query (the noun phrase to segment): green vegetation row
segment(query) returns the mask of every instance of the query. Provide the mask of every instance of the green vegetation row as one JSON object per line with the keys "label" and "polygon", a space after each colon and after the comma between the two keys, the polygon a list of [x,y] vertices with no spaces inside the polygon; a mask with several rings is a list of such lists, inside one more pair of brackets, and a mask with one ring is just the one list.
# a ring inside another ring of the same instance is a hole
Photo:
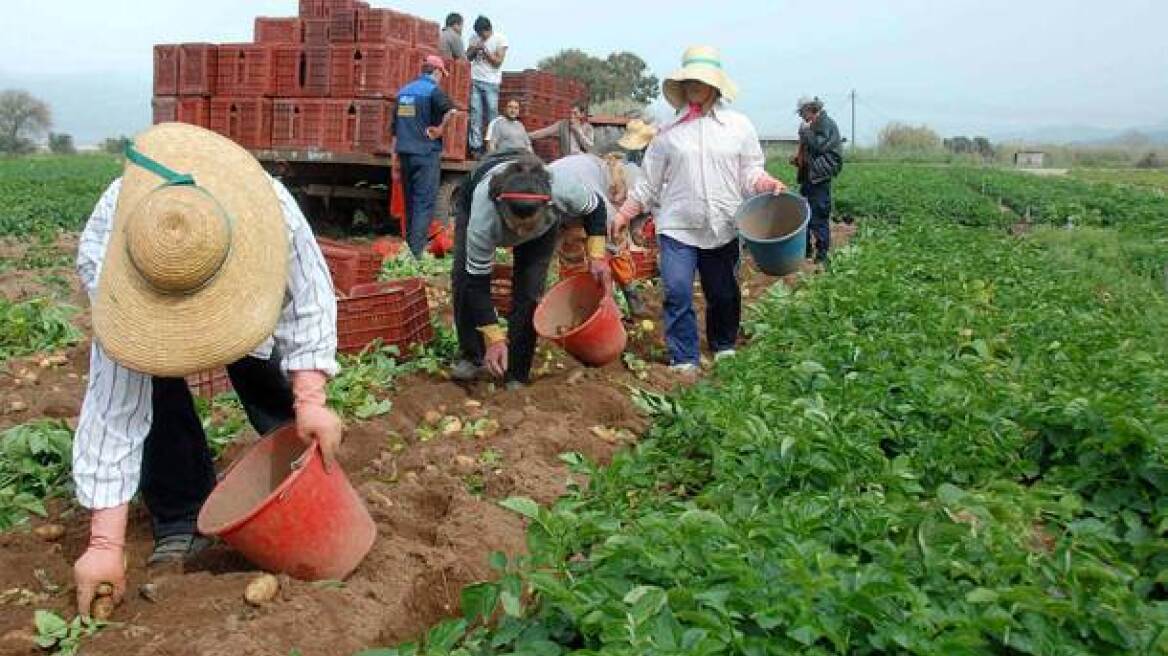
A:
{"label": "green vegetation row", "polygon": [[957,215],[910,206],[944,192],[972,203],[970,184],[889,198],[897,223],[869,223],[859,245],[839,254],[831,272],[792,292],[777,286],[751,317],[754,344],[719,369],[717,380],[675,398],[638,397],[657,417],[646,439],[601,470],[571,455],[565,458],[591,481],[548,509],[521,498],[503,504],[529,518],[528,557],[491,559],[503,578],[464,590],[461,618],[438,625],[417,643],[367,654],[1168,654],[1168,480],[1166,383],[1168,302],[1154,281],[1131,273],[1123,260],[1120,232],[1103,228],[1041,229],[1022,239],[953,222]]}
{"label": "green vegetation row", "polygon": [[116,157],[96,154],[83,156],[53,156],[0,159],[0,236],[24,236],[35,235],[47,240],[60,231],[80,231],[101,194],[111,181],[119,175],[121,166]]}
{"label": "green vegetation row", "polygon": [[0,366],[12,357],[52,351],[77,343],[82,336],[80,330],[72,324],[71,319],[76,311],[76,307],[58,303],[46,297],[11,303],[0,296]]}

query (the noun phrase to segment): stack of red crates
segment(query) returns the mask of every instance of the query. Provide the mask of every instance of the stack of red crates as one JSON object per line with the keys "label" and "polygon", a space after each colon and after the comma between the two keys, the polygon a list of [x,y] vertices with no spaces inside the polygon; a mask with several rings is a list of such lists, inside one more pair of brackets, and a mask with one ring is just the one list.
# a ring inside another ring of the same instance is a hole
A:
{"label": "stack of red crates", "polygon": [[[569,117],[572,105],[578,102],[586,102],[588,98],[588,89],[576,80],[557,76],[543,71],[529,69],[524,71],[504,73],[500,94],[500,108],[513,99],[518,100],[522,108],[522,121],[528,130],[537,130]],[[533,145],[537,154],[547,162],[561,157],[559,140],[553,137],[537,140]]]}
{"label": "stack of red crates", "polygon": [[[386,154],[390,148],[389,131],[394,99],[399,88],[418,75],[423,57],[437,53],[439,24],[394,10],[375,8],[358,0],[300,0],[298,17],[256,17],[253,43],[157,45],[154,52],[154,122],[181,121],[212,129],[251,149],[269,148]],[[459,62],[443,85],[458,107],[466,109],[470,91],[469,63]],[[443,152],[447,159],[465,159],[465,136],[455,133]]]}

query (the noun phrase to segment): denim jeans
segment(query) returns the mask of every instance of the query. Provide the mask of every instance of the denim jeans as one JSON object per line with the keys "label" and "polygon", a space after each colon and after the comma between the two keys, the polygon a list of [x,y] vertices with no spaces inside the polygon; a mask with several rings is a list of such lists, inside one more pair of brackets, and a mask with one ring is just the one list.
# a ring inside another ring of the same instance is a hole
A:
{"label": "denim jeans", "polygon": [[471,150],[481,152],[484,148],[485,129],[498,115],[498,105],[500,85],[474,80],[470,99],[469,114],[469,126],[468,145]]}
{"label": "denim jeans", "polygon": [[815,184],[807,182],[801,185],[801,193],[807,200],[810,206],[811,212],[806,253],[810,257],[813,251],[817,260],[822,260],[827,258],[830,246],[831,179]]}
{"label": "denim jeans", "polygon": [[693,285],[695,273],[699,276],[706,303],[706,332],[710,349],[715,352],[735,348],[738,336],[741,313],[741,295],[736,274],[740,256],[740,244],[736,238],[721,248],[701,249],[686,244],[659,233],[661,277],[665,287],[665,334],[672,364],[699,364],[699,337],[693,303]]}
{"label": "denim jeans", "polygon": [[403,191],[405,204],[407,241],[409,247],[415,258],[421,258],[428,243],[429,229],[433,217],[438,194],[441,174],[440,165],[440,153],[435,153],[424,155],[400,154],[399,158],[401,166]]}

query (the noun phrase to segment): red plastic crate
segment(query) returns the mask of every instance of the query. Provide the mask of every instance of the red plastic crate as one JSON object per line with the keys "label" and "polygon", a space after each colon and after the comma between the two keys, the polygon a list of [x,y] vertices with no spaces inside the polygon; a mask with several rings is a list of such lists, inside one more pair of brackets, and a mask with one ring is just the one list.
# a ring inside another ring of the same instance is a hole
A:
{"label": "red plastic crate", "polygon": [[179,45],[154,45],[154,78],[153,82],[154,94],[158,96],[173,96],[178,94],[179,60]]}
{"label": "red plastic crate", "polygon": [[272,100],[265,98],[244,98],[216,97],[210,101],[210,129],[231,139],[246,148],[269,148],[271,144],[272,116]]}
{"label": "red plastic crate", "polygon": [[387,100],[376,100],[354,99],[330,101],[326,106],[324,144],[326,149],[338,152],[362,152],[378,154],[389,152],[390,140],[389,132],[393,103]]}
{"label": "red plastic crate", "polygon": [[533,141],[533,147],[535,154],[545,162],[549,163],[558,159],[562,156],[560,143],[558,138],[549,138],[541,139]]}
{"label": "red plastic crate", "polygon": [[387,9],[359,9],[357,13],[356,28],[358,42],[384,44],[388,43],[400,46],[408,46],[413,44],[417,32],[416,19],[410,15]]}
{"label": "red plastic crate", "polygon": [[274,94],[276,90],[275,78],[276,66],[275,47],[268,45],[246,44],[225,44],[218,47],[217,84],[217,94],[227,96],[269,96]]}
{"label": "red plastic crate", "polygon": [[658,260],[658,249],[655,247],[642,251],[631,251],[630,255],[634,265],[634,280],[645,280],[657,277],[659,275]]}
{"label": "red plastic crate", "polygon": [[443,137],[443,143],[442,160],[461,161],[466,160],[467,152],[467,145],[469,117],[467,113],[459,110],[451,120]]}
{"label": "red plastic crate", "polygon": [[405,84],[406,56],[411,51],[385,45],[363,44],[332,45],[331,58],[332,77],[331,82],[331,94],[336,97],[393,98],[400,87]]}
{"label": "red plastic crate", "polygon": [[417,47],[426,48],[437,50],[440,38],[440,27],[438,23],[419,18],[416,19],[414,36],[412,42]]}
{"label": "red plastic crate", "polygon": [[337,292],[339,296],[348,296],[354,287],[375,282],[380,271],[383,258],[369,246],[362,246],[318,237],[317,241],[324,256]]}
{"label": "red plastic crate", "polygon": [[154,97],[152,104],[154,125],[165,122],[180,122],[207,128],[209,124],[209,99],[201,97],[170,97]]}
{"label": "red plastic crate", "polygon": [[217,55],[217,45],[203,43],[187,43],[179,46],[179,56],[178,91],[179,95],[204,95],[209,96],[215,94]]}
{"label": "red plastic crate", "polygon": [[454,105],[460,109],[468,109],[472,84],[471,75],[471,65],[469,61],[464,59],[452,60],[447,58],[446,63],[449,74],[443,80],[442,87]]}
{"label": "red plastic crate", "polygon": [[352,9],[357,5],[353,0],[300,0],[299,5],[299,17],[303,19],[330,19],[335,11],[340,10]]}
{"label": "red plastic crate", "polygon": [[225,368],[220,368],[215,370],[193,374],[186,377],[186,381],[192,395],[198,398],[210,400],[221,394],[229,392],[233,389],[230,378]]}
{"label": "red plastic crate", "polygon": [[302,22],[302,36],[304,44],[310,46],[328,46],[331,42],[331,26],[332,24],[330,19],[304,19]]}
{"label": "red plastic crate", "polygon": [[275,47],[275,83],[277,96],[287,98],[310,97],[327,97],[330,93],[330,84],[331,46],[316,46],[280,45]]}
{"label": "red plastic crate", "polygon": [[298,18],[268,17],[256,17],[254,27],[254,41],[258,44],[297,44],[303,41],[302,21]]}
{"label": "red plastic crate", "polygon": [[498,313],[505,318],[509,315],[513,306],[512,291],[513,265],[496,263],[493,269],[490,288],[492,301]]}
{"label": "red plastic crate", "polygon": [[350,297],[338,299],[338,351],[345,353],[358,352],[379,338],[386,346],[396,346],[403,355],[413,346],[429,343],[434,336],[424,284],[420,278],[405,279],[354,286]]}
{"label": "red plastic crate", "polygon": [[325,100],[304,98],[273,99],[272,138],[272,147],[293,149],[318,148],[323,146]]}
{"label": "red plastic crate", "polygon": [[356,38],[357,8],[353,8],[335,9],[330,17],[329,40],[333,43],[339,43],[354,42]]}

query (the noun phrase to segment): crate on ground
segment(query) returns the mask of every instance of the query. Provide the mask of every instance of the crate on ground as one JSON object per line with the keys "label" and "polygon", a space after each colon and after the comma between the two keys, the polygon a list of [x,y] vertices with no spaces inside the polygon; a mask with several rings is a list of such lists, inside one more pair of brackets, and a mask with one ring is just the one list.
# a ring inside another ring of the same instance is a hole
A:
{"label": "crate on ground", "polygon": [[384,257],[370,246],[354,244],[318,237],[317,241],[328,267],[338,295],[347,296],[354,287],[374,282],[377,278]]}
{"label": "crate on ground", "polygon": [[209,43],[187,43],[179,45],[179,56],[178,91],[179,95],[200,95],[209,96],[215,94],[217,58],[217,46]]}
{"label": "crate on ground", "polygon": [[655,278],[659,275],[658,260],[659,251],[655,246],[642,251],[631,251],[630,254],[634,267],[634,280],[645,280]]}
{"label": "crate on ground", "polygon": [[326,149],[338,152],[360,152],[376,154],[389,153],[390,141],[389,132],[393,102],[386,100],[351,99],[330,101],[326,106],[324,144]]}
{"label": "crate on ground", "polygon": [[331,93],[334,97],[381,98],[393,98],[406,80],[406,62],[408,50],[386,45],[366,44],[339,44],[331,46]]}
{"label": "crate on ground", "polygon": [[330,42],[335,43],[339,43],[354,42],[356,39],[357,9],[353,7],[334,10],[330,18],[329,35]]}
{"label": "crate on ground", "polygon": [[303,149],[319,148],[323,145],[325,100],[308,98],[278,98],[273,100],[272,135],[272,148]]}
{"label": "crate on ground", "polygon": [[255,43],[260,44],[297,44],[303,41],[302,23],[301,19],[294,17],[287,18],[281,17],[256,17],[253,34]]}
{"label": "crate on ground", "polygon": [[246,148],[269,148],[271,144],[272,114],[272,100],[267,98],[246,98],[216,97],[210,101],[210,129],[231,139]]}
{"label": "crate on ground", "polygon": [[353,0],[300,0],[299,5],[299,17],[303,19],[330,19],[336,10],[342,10],[353,9],[357,3]]}
{"label": "crate on ground", "polygon": [[509,315],[513,306],[512,293],[513,264],[496,263],[493,269],[490,289],[492,302],[497,312],[505,318]]}
{"label": "crate on ground", "polygon": [[209,126],[209,108],[210,102],[208,98],[196,96],[190,97],[160,96],[154,98],[152,104],[154,125],[165,122],[181,122],[205,128]]}
{"label": "crate on ground", "polygon": [[440,36],[440,28],[439,23],[419,18],[415,21],[415,29],[413,41],[413,45],[417,47],[424,48],[437,49],[439,44]]}
{"label": "crate on ground", "polygon": [[357,13],[356,26],[357,41],[364,43],[391,44],[400,47],[411,46],[416,36],[417,29],[416,25],[417,19],[410,15],[388,9],[359,9]]}
{"label": "crate on ground", "polygon": [[232,386],[230,378],[225,368],[220,368],[214,370],[193,374],[186,377],[186,381],[191,393],[194,397],[210,400],[221,394],[232,391]]}
{"label": "crate on ground", "polygon": [[274,46],[258,44],[223,44],[218,47],[217,84],[217,94],[225,96],[272,96],[275,92],[276,52]]}
{"label": "crate on ground", "polygon": [[469,115],[463,111],[459,111],[452,118],[443,137],[443,144],[442,159],[453,161],[464,161],[467,155]]}
{"label": "crate on ground", "polygon": [[154,94],[158,96],[173,96],[178,94],[179,62],[180,49],[178,45],[154,45],[154,61],[153,82]]}
{"label": "crate on ground", "polygon": [[330,93],[330,83],[331,47],[327,45],[321,46],[280,45],[275,47],[275,83],[277,96],[288,98],[311,97],[327,97]]}
{"label": "crate on ground", "polygon": [[338,299],[337,327],[338,331],[338,351],[345,353],[358,352],[377,340],[388,346],[396,346],[402,354],[407,354],[412,346],[428,344],[434,337],[424,283],[417,277],[355,286],[348,297]]}

